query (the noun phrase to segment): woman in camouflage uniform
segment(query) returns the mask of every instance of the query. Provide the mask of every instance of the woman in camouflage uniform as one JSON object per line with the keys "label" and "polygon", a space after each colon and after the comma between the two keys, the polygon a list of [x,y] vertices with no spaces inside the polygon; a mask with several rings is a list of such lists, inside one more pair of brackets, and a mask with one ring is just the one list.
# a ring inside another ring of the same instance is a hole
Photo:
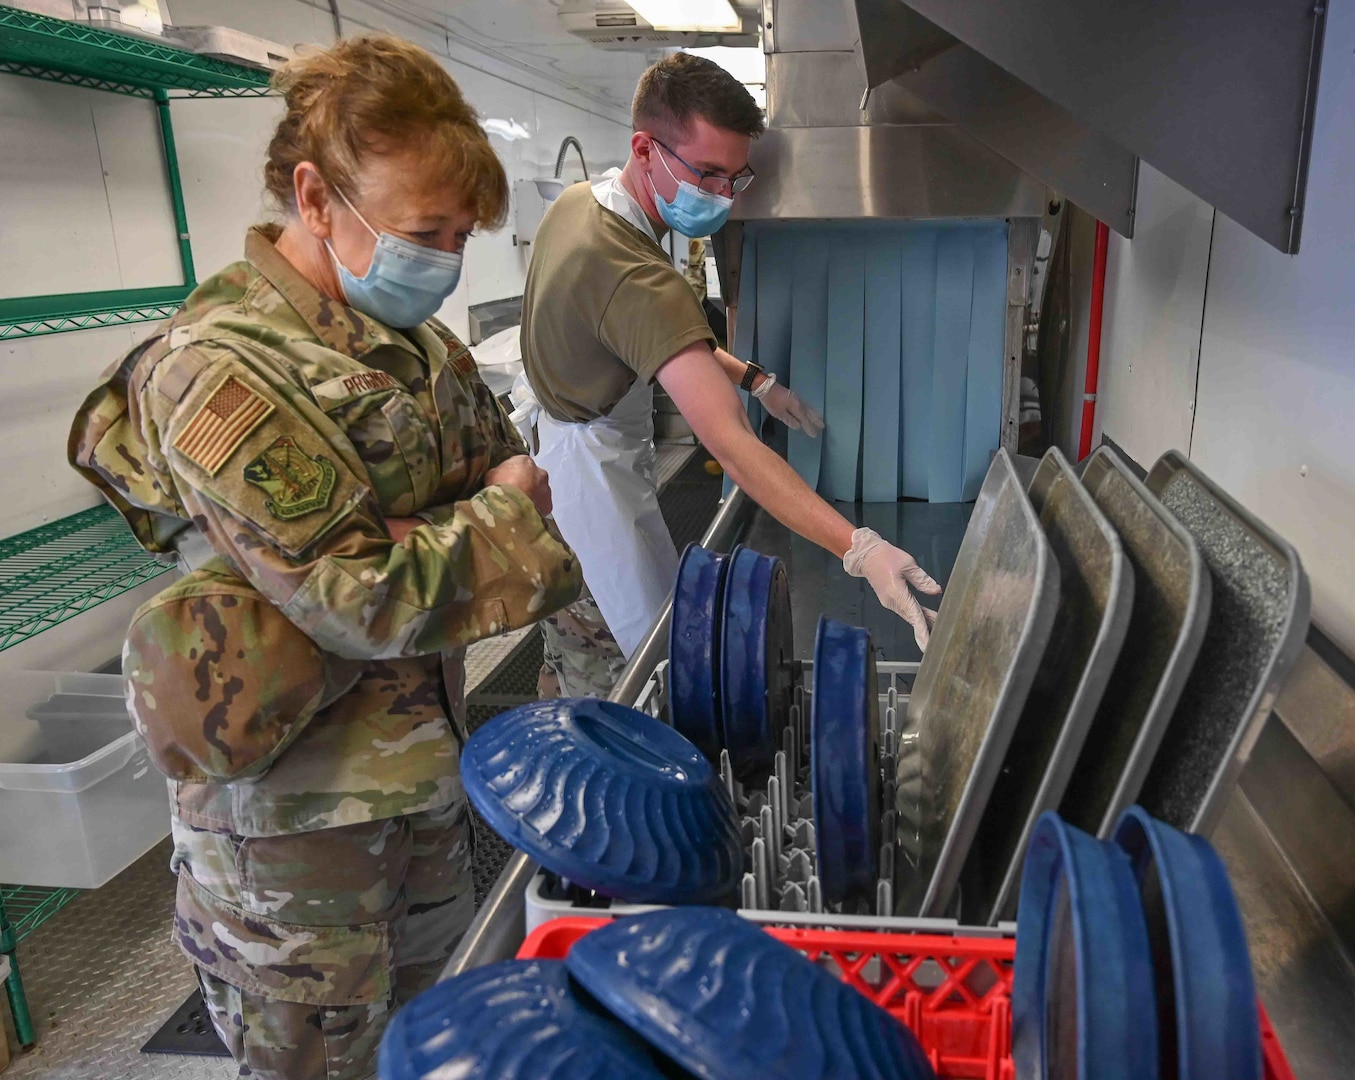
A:
{"label": "woman in camouflage uniform", "polygon": [[472,919],[469,818],[457,762],[464,729],[462,654],[466,643],[539,620],[578,596],[580,571],[549,522],[550,488],[477,373],[468,351],[431,314],[455,285],[461,249],[474,226],[501,222],[509,195],[503,170],[454,82],[427,52],[389,37],[348,40],[292,63],[275,79],[287,106],[270,147],[265,180],[285,222],[248,231],[244,258],[201,284],[167,325],[111,368],[78,415],[70,444],[73,463],[120,509],[148,550],[177,554],[192,571],[135,615],[123,657],[130,709],[157,763],[170,777],[178,893],[174,936],[196,967],[215,1025],[246,1076],[332,1079],[368,1076],[389,1009],[432,979]]}

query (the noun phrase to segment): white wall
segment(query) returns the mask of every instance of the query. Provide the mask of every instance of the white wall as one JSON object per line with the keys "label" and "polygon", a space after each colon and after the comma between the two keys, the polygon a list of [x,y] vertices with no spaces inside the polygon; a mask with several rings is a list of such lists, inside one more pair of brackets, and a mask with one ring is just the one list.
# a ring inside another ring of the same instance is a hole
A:
{"label": "white wall", "polygon": [[[1211,231],[1216,213],[1210,207],[1146,163],[1141,166],[1134,240],[1128,242],[1112,231],[1108,250],[1098,410],[1099,427],[1145,467],[1167,448],[1189,451]],[[1085,366],[1086,337],[1084,333],[1079,354]]]}
{"label": "white wall", "polygon": [[[0,296],[23,296],[174,284],[181,279],[154,107],[149,101],[0,74],[0,266]],[[65,464],[66,438],[71,417],[99,371],[152,328],[144,325],[12,341],[0,345],[6,389],[0,400],[0,536],[7,536],[94,504],[98,495]],[[415,40],[441,57],[481,116],[516,120],[531,137],[513,142],[492,136],[512,181],[552,169],[559,142],[568,133],[580,138],[593,171],[621,163],[628,149],[629,125],[625,110],[580,86],[514,61],[509,52],[483,53],[431,28],[427,19],[404,22],[361,0],[341,0],[345,34],[384,29]],[[261,163],[279,109],[276,100],[177,99],[172,108],[194,256],[199,279],[241,257],[244,229],[264,217]],[[333,42],[334,28],[328,4],[304,0],[161,0],[162,9],[179,25],[223,24],[287,44]],[[0,681],[11,667],[84,666],[115,654],[135,597],[104,604],[76,620],[77,629],[43,635],[21,649],[0,653]],[[468,333],[466,305],[521,294],[527,262],[523,249],[513,246],[511,220],[500,233],[477,236],[468,247],[462,285],[442,313],[459,333]],[[597,53],[596,63],[612,70],[643,67],[644,57]],[[574,156],[563,175],[581,179]],[[84,643],[72,652],[72,636]]]}
{"label": "white wall", "polygon": [[1180,447],[1238,499],[1296,545],[1312,582],[1314,622],[1349,652],[1355,652],[1355,131],[1355,7],[1331,5],[1327,25],[1300,253],[1292,257],[1281,254],[1153,171],[1145,168],[1139,192],[1137,237],[1129,243],[1112,238],[1101,388],[1101,429],[1146,466],[1168,447]]}

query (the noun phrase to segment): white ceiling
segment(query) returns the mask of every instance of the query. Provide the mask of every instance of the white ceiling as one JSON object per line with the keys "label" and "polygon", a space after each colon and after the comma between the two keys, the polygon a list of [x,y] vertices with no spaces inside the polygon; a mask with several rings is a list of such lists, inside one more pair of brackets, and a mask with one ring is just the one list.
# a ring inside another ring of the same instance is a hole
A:
{"label": "white ceiling", "polygon": [[527,67],[569,89],[579,91],[617,109],[628,111],[638,76],[648,64],[647,54],[605,52],[565,32],[556,15],[561,0],[366,0],[372,6],[437,27],[454,40],[514,64]]}
{"label": "white ceiling", "polygon": [[[566,33],[556,14],[563,0],[365,0],[372,6],[445,32],[450,38],[516,65],[525,66],[571,90],[575,90],[626,113],[639,75],[657,53],[604,51]],[[737,8],[756,10],[760,5],[759,0],[736,0]]]}

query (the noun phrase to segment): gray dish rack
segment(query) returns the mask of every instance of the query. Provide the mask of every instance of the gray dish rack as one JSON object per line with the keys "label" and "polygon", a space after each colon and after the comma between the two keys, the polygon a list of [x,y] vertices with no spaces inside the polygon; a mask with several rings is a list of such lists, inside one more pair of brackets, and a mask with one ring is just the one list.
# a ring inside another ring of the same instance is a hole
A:
{"label": "gray dish rack", "polygon": [[[900,807],[920,807],[921,782],[916,733],[907,729],[907,708],[912,681],[920,665],[914,662],[878,661],[882,830],[879,877],[874,902],[833,908],[824,904],[817,874],[815,826],[809,778],[809,734],[813,662],[802,661],[789,727],[766,788],[753,789],[734,781],[726,752],[722,754],[720,774],[739,811],[746,863],[737,904],[740,914],[760,922],[902,932],[955,933],[960,924],[954,919],[894,916],[895,872],[917,864],[919,823],[915,816],[898,828]],[[526,932],[552,919],[571,916],[616,917],[652,910],[653,906],[618,902],[571,883],[538,867],[525,888]],[[668,720],[667,659],[658,663],[642,687],[633,707],[659,719]],[[1012,935],[1016,925],[1008,923],[981,933]],[[899,780],[909,781],[902,800],[897,798]]]}

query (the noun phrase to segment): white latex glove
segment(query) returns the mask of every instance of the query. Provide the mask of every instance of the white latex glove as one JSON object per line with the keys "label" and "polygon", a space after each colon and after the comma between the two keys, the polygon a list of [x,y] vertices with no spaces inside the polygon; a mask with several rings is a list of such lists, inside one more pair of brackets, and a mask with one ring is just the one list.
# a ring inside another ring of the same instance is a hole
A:
{"label": "white latex glove", "polygon": [[925,651],[937,611],[923,607],[913,595],[911,589],[934,596],[942,592],[941,586],[922,570],[911,555],[887,542],[871,529],[861,528],[854,531],[851,548],[843,558],[844,570],[853,577],[864,577],[874,590],[882,605],[905,619],[912,626],[918,647]]}
{"label": "white latex glove", "polygon": [[793,430],[801,430],[811,438],[817,437],[825,427],[822,415],[787,387],[778,384],[774,373],[765,373],[764,381],[751,392],[766,410]]}

